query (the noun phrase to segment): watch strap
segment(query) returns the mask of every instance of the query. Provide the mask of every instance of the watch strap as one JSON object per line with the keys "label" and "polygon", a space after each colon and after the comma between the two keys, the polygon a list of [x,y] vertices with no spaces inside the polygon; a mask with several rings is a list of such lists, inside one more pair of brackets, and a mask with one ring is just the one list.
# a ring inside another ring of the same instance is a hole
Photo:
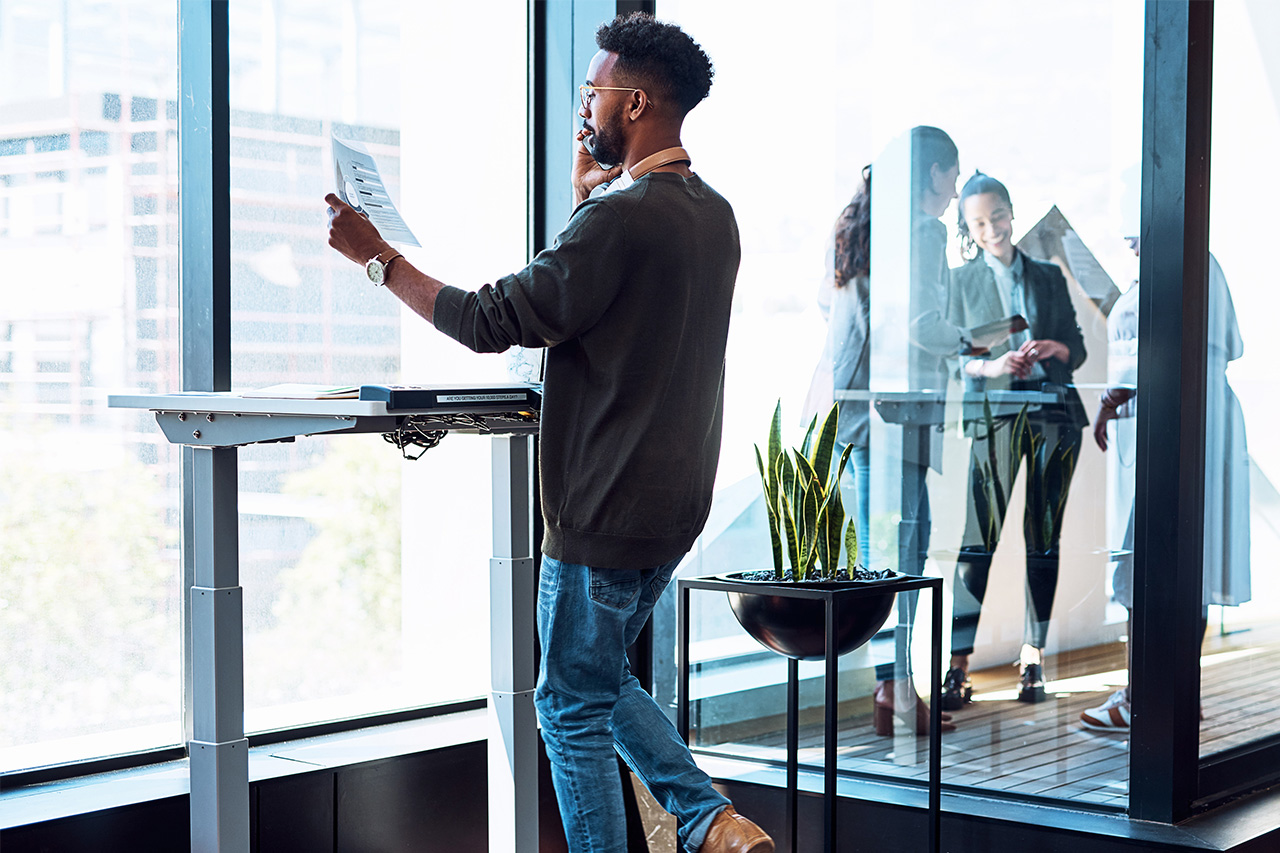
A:
{"label": "watch strap", "polygon": [[392,262],[403,257],[402,253],[390,248],[391,256],[384,261],[381,256],[386,253],[380,253],[369,260],[366,264],[366,270],[375,264],[380,268],[381,276],[381,280],[374,280],[371,272],[369,278],[377,286],[384,286]]}

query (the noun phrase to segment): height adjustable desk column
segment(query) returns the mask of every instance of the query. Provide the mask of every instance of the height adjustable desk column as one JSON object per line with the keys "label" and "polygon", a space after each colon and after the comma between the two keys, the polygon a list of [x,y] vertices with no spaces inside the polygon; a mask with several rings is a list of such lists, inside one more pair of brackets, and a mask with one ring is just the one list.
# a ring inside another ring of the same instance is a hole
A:
{"label": "height adjustable desk column", "polygon": [[[192,588],[193,696],[193,740],[189,743],[190,769],[191,850],[195,853],[249,853],[248,743],[244,731],[242,591],[238,579],[238,446],[316,434],[393,433],[417,415],[441,415],[442,411],[388,411],[385,401],[248,399],[231,393],[190,393],[161,395],[115,395],[108,398],[110,407],[150,409],[170,442],[194,447],[194,578]],[[471,412],[493,437],[493,483],[494,557],[491,563],[493,630],[489,798],[490,843],[497,849],[535,853],[538,842],[536,758],[538,733],[532,707],[534,629],[536,577],[532,560],[531,491],[536,421],[518,422],[496,417],[492,410]],[[481,431],[472,423],[429,427],[471,432]]]}

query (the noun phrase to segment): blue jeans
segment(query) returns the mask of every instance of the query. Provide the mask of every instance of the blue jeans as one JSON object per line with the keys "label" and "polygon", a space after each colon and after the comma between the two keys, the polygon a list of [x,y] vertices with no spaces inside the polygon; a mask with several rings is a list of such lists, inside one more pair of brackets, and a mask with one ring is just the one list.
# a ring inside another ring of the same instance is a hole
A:
{"label": "blue jeans", "polygon": [[700,849],[711,823],[730,801],[714,790],[707,774],[699,769],[674,726],[629,670],[625,650],[635,641],[680,560],[642,571],[602,569],[542,557],[538,607],[541,665],[535,700],[569,848],[574,853],[626,853],[626,833],[623,795],[614,750],[649,789],[659,804],[678,819],[680,844],[691,853]]}
{"label": "blue jeans", "polygon": [[[870,448],[866,445],[854,445],[841,484],[842,492],[846,494],[851,492],[856,500],[852,501],[842,495],[847,516],[856,519],[856,526],[859,548],[859,562],[870,568],[878,568],[869,551],[870,536],[869,517],[870,482]],[[838,464],[839,454],[843,452],[844,446],[837,444],[833,458],[833,468]]]}
{"label": "blue jeans", "polygon": [[[931,514],[927,485],[928,466],[902,463],[902,518],[899,524],[898,571],[913,577],[923,576],[931,533]],[[895,629],[895,661],[876,665],[876,677],[878,681],[893,680],[908,680],[911,676],[910,648],[918,591],[898,594],[897,605],[898,623]]]}

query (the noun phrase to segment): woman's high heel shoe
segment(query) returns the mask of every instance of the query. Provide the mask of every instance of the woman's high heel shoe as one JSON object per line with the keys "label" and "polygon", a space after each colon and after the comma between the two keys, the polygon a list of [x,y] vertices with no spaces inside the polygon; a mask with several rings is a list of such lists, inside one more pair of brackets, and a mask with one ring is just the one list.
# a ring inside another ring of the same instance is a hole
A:
{"label": "woman's high heel shoe", "polygon": [[973,686],[967,672],[959,667],[953,667],[948,670],[942,684],[941,708],[946,711],[958,710],[971,701]]}
{"label": "woman's high heel shoe", "polygon": [[1022,702],[1035,703],[1042,702],[1047,698],[1044,683],[1042,665],[1035,663],[1029,663],[1022,666],[1018,696],[1018,700]]}
{"label": "woman's high heel shoe", "polygon": [[[873,722],[876,734],[880,736],[889,736],[893,734],[895,710],[894,704],[895,682],[890,680],[877,682],[873,698],[874,702]],[[930,710],[928,705],[910,688],[915,700],[914,707],[914,727],[916,735],[928,735],[930,728]],[[951,714],[941,713],[941,728],[942,732],[954,731],[956,727],[950,722]],[[911,724],[911,711],[908,709],[904,722]],[[909,697],[906,704],[910,704]]]}

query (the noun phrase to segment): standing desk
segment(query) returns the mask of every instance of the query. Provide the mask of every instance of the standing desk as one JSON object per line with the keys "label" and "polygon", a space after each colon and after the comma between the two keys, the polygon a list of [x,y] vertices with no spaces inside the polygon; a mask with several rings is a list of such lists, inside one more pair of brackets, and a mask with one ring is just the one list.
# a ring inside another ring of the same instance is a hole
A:
{"label": "standing desk", "polygon": [[532,482],[537,416],[520,421],[502,417],[500,407],[388,411],[385,402],[358,400],[304,400],[249,398],[226,392],[189,392],[176,394],[114,395],[107,400],[110,407],[151,410],[169,442],[194,448],[194,475],[192,484],[194,577],[190,594],[193,659],[193,736],[189,744],[191,840],[192,853],[248,853],[250,846],[248,743],[244,733],[243,604],[238,574],[238,447],[248,444],[283,441],[316,434],[394,433],[422,425],[425,417],[451,416],[451,423],[431,422],[422,428],[492,434],[493,557],[491,561],[491,691],[489,699],[489,836],[492,849],[535,853],[538,844],[537,727],[533,703],[537,574],[534,567],[532,533]]}

